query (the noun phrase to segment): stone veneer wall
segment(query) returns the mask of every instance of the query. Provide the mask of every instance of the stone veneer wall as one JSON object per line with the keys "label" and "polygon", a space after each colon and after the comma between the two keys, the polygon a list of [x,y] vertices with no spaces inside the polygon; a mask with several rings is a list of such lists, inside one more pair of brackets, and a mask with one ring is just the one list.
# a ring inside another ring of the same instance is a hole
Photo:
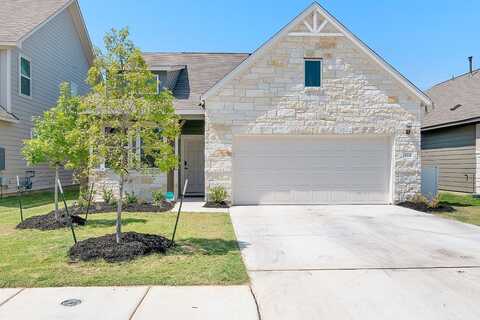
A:
{"label": "stone veneer wall", "polygon": [[[131,193],[134,192],[140,199],[148,202],[152,200],[152,191],[160,189],[167,191],[167,174],[161,172],[157,170],[152,169],[145,172],[131,172],[128,177],[125,187],[125,192]],[[113,171],[108,169],[104,170],[98,169],[93,172],[90,182],[94,182],[94,188],[95,192],[94,201],[103,201],[102,192],[104,188],[113,190],[114,196],[117,199],[119,195],[119,177]]]}
{"label": "stone veneer wall", "polygon": [[[296,37],[284,36],[280,41],[253,64],[206,101],[206,195],[210,186],[219,185],[225,186],[231,196],[232,186],[232,144],[234,135],[246,134],[263,135],[354,135],[369,134],[390,135],[394,141],[394,201],[401,201],[420,192],[421,176],[420,149],[420,101],[350,42],[346,37],[338,38]],[[305,89],[304,84],[304,58],[323,58],[323,81],[321,89]],[[407,125],[412,125],[411,135],[406,134]]]}

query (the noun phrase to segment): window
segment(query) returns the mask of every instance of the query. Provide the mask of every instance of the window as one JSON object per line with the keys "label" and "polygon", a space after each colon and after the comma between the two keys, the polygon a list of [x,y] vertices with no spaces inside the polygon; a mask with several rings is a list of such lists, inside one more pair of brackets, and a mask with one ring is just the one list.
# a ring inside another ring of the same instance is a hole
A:
{"label": "window", "polygon": [[307,59],[309,60],[305,60],[305,87],[321,87],[322,67],[322,60],[318,59]]}
{"label": "window", "polygon": [[154,74],[152,79],[149,82],[150,85],[155,86],[156,90],[156,94],[159,94],[160,92],[160,78],[158,74]]}
{"label": "window", "polygon": [[22,56],[20,56],[19,65],[19,78],[20,94],[24,96],[31,97],[31,90],[32,86],[31,79],[31,62],[26,57]]}
{"label": "window", "polygon": [[77,96],[78,94],[78,86],[75,82],[71,81],[70,84],[70,92],[71,96]]}

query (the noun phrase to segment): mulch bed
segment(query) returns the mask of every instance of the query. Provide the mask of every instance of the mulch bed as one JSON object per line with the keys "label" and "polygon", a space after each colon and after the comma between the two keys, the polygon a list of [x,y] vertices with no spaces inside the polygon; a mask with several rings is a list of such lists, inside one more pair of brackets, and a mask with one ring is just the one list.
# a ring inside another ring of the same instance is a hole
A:
{"label": "mulch bed", "polygon": [[452,212],[456,211],[455,208],[445,204],[441,204],[436,208],[431,208],[426,205],[427,204],[421,203],[417,203],[409,201],[405,201],[405,202],[398,203],[397,205],[411,209],[422,212],[430,213],[439,212]]}
{"label": "mulch bed", "polygon": [[154,253],[165,253],[170,246],[171,242],[169,239],[158,235],[144,234],[133,232],[122,233],[120,245],[116,243],[115,233],[99,237],[86,239],[75,244],[69,251],[70,258],[75,261],[88,261],[98,259],[103,259],[108,262],[114,262],[129,261],[141,256],[145,256]]}
{"label": "mulch bed", "polygon": [[[157,213],[169,211],[175,206],[175,202],[169,202],[165,201],[160,204],[162,205],[144,204],[132,204],[124,205],[121,212],[150,212]],[[89,214],[116,212],[117,208],[116,204],[111,205],[103,202],[100,202],[90,206]],[[71,214],[80,215],[86,215],[87,207],[72,206],[68,208],[68,209]],[[62,208],[62,213],[64,210]]]}
{"label": "mulch bed", "polygon": [[215,202],[206,202],[203,207],[208,208],[230,208],[230,205],[228,203],[224,202],[219,203]]}
{"label": "mulch bed", "polygon": [[[34,216],[26,219],[15,227],[18,229],[36,229],[44,231],[50,230],[61,229],[69,226],[69,221],[66,216],[62,212],[58,213],[60,214],[59,220],[55,219],[54,211],[50,213],[45,215]],[[72,221],[74,225],[85,225],[85,219],[76,215],[72,215]]]}

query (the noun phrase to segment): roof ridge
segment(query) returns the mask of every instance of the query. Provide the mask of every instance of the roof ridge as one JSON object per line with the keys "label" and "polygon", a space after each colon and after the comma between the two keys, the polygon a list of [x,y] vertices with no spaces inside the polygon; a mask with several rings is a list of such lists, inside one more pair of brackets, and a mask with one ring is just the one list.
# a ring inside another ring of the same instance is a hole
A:
{"label": "roof ridge", "polygon": [[469,71],[464,73],[457,76],[452,77],[451,79],[445,80],[433,85],[430,89],[429,89],[426,91],[433,89],[433,88],[447,83],[469,75],[475,75],[478,73],[480,73],[480,68],[479,68],[477,69],[476,69],[471,72]]}

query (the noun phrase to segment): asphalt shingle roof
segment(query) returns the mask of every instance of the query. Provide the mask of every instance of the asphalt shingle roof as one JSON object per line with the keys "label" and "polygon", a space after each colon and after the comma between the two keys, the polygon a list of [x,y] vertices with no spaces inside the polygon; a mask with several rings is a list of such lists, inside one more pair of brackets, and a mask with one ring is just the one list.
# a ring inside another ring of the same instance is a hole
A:
{"label": "asphalt shingle roof", "polygon": [[55,13],[69,2],[71,0],[0,0],[0,42],[15,42],[17,41],[30,32],[36,27]]}
{"label": "asphalt shingle roof", "polygon": [[178,53],[144,53],[143,56],[150,68],[154,68],[170,66],[186,66],[181,71],[178,77],[177,82],[172,91],[175,98],[174,104],[177,109],[186,108],[191,108],[198,105],[200,101],[200,96],[222,79],[237,66],[247,58],[250,54],[242,53],[186,53],[180,52]]}
{"label": "asphalt shingle roof", "polygon": [[473,72],[472,74],[468,73],[447,81],[441,83],[434,86],[426,92],[430,97],[434,103],[433,107],[428,112],[424,114],[422,126],[423,128],[441,125],[463,121],[480,117],[480,69]]}

